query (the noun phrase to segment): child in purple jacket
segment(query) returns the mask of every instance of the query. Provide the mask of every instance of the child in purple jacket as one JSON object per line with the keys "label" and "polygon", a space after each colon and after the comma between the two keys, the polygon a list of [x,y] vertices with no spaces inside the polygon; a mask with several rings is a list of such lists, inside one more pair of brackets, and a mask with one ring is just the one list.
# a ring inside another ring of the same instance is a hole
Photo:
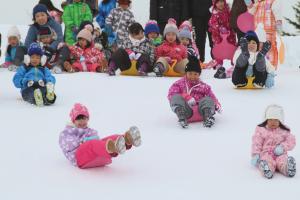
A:
{"label": "child in purple jacket", "polygon": [[113,135],[100,139],[96,130],[92,129],[88,127],[89,115],[88,109],[84,106],[78,103],[74,105],[74,106],[70,113],[72,124],[66,126],[62,133],[61,131],[59,140],[59,144],[63,152],[66,157],[73,165],[83,169],[88,168],[104,166],[110,164],[112,161],[112,157],[116,157],[118,154],[122,154],[133,146],[141,146],[141,138],[140,133],[137,127],[131,127],[129,131],[122,135],[118,134]]}
{"label": "child in purple jacket", "polygon": [[[169,90],[168,98],[172,109],[176,114],[179,119],[180,125],[184,128],[188,127],[188,122],[197,121],[203,121],[204,127],[210,127],[214,125],[215,119],[213,116],[215,113],[215,111],[221,111],[221,106],[217,98],[216,98],[209,85],[206,84],[199,79],[201,73],[201,69],[199,61],[196,57],[189,57],[189,61],[185,68],[186,75],[174,83]],[[199,120],[192,120],[193,116],[198,114],[200,114]]]}

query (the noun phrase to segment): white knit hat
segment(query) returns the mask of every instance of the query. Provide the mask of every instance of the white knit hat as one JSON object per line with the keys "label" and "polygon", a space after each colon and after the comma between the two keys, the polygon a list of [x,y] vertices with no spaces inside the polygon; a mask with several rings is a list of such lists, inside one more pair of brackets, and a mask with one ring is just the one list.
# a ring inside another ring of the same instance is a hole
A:
{"label": "white knit hat", "polygon": [[179,32],[177,25],[176,24],[176,20],[172,18],[170,18],[169,20],[168,18],[168,23],[166,25],[164,29],[164,36],[168,33],[172,32],[176,34],[177,36]]}
{"label": "white knit hat", "polygon": [[19,41],[21,38],[21,36],[19,31],[17,27],[16,26],[12,26],[8,31],[7,36],[7,38],[12,37],[17,37]]}
{"label": "white knit hat", "polygon": [[266,37],[266,33],[264,29],[264,25],[262,23],[258,23],[260,24],[257,24],[257,27],[255,31],[257,35],[260,42],[265,42],[267,41]]}
{"label": "white knit hat", "polygon": [[265,113],[265,117],[264,115],[265,120],[271,119],[275,119],[279,120],[283,125],[284,121],[284,115],[283,108],[281,106],[273,104],[274,105],[270,105],[266,108]]}

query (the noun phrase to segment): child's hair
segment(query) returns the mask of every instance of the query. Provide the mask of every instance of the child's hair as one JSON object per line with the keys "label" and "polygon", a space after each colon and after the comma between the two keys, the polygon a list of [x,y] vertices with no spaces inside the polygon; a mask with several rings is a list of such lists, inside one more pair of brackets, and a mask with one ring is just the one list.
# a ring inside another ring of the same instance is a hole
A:
{"label": "child's hair", "polygon": [[[281,129],[288,131],[289,131],[291,130],[280,122],[278,123],[280,123],[279,126]],[[265,121],[257,126],[261,127],[266,127],[267,123],[267,120],[266,119]]]}
{"label": "child's hair", "polygon": [[141,32],[144,32],[144,30],[141,24],[137,23],[135,23],[131,24],[128,28],[129,34],[133,35],[137,35]]}
{"label": "child's hair", "polygon": [[120,4],[130,5],[131,4],[131,0],[118,0],[117,2]]}
{"label": "child's hair", "polygon": [[49,11],[56,11],[60,13],[62,13],[62,11],[61,11],[54,6],[51,0],[39,0],[39,4],[44,4],[47,8]]}
{"label": "child's hair", "polygon": [[74,119],[77,120],[81,120],[89,117],[86,116],[84,115],[79,115]]}

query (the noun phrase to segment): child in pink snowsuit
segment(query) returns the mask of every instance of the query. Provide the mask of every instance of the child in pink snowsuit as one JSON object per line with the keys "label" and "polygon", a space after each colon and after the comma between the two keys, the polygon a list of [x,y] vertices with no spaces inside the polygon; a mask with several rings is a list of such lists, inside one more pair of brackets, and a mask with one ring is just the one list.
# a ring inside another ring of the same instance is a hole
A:
{"label": "child in pink snowsuit", "polygon": [[84,71],[92,72],[103,72],[106,67],[107,67],[107,63],[103,53],[98,49],[94,47],[94,45],[92,41],[93,37],[91,31],[87,29],[83,29],[78,33],[77,38],[78,42],[73,46],[69,46],[71,57],[75,60],[72,64],[72,65],[64,63],[64,66],[65,70],[69,72],[80,71],[86,72]]}
{"label": "child in pink snowsuit", "polygon": [[[209,30],[212,34],[212,38],[213,44],[214,46],[222,42],[222,40],[221,33],[225,34],[225,33],[229,34],[227,37],[228,44],[229,43],[233,45],[236,45],[236,35],[230,26],[229,20],[230,18],[230,10],[228,5],[225,0],[214,0],[213,2],[213,6],[212,15],[209,21]],[[225,68],[223,66],[223,60],[220,60],[216,59],[217,63],[216,67],[218,70],[215,75],[214,77],[217,78],[226,78]]]}
{"label": "child in pink snowsuit", "polygon": [[97,131],[88,127],[89,113],[86,107],[78,103],[74,105],[74,106],[70,113],[72,124],[66,126],[66,128],[61,132],[59,140],[59,144],[63,152],[66,157],[73,165],[83,169],[87,168],[104,166],[110,164],[112,161],[112,157],[116,157],[118,154],[122,154],[133,146],[140,146],[141,142],[141,138],[140,133],[137,127],[131,127],[129,131],[122,135],[117,134],[113,135],[100,139],[97,133]]}
{"label": "child in pink snowsuit", "polygon": [[[214,123],[215,120],[213,116],[216,110],[221,112],[221,106],[219,102],[212,91],[210,87],[199,79],[201,72],[201,67],[199,61],[196,57],[189,57],[189,61],[186,67],[185,66],[186,75],[182,78],[177,81],[171,86],[169,90],[168,97],[172,109],[176,114],[179,120],[180,125],[184,128],[188,127],[188,122],[197,121],[203,121],[204,127],[211,127]],[[198,120],[193,119],[195,115],[199,115]]]}
{"label": "child in pink snowsuit", "polygon": [[290,133],[290,129],[284,124],[284,119],[283,110],[281,106],[275,105],[271,105],[266,108],[265,114],[265,121],[261,124],[256,127],[255,133],[252,139],[252,159],[251,163],[255,166],[257,166],[263,175],[268,179],[272,178],[276,170],[286,176],[291,177],[295,176],[296,172],[296,163],[294,157],[288,156],[287,152],[292,150],[295,146],[296,142],[295,140],[295,136]]}

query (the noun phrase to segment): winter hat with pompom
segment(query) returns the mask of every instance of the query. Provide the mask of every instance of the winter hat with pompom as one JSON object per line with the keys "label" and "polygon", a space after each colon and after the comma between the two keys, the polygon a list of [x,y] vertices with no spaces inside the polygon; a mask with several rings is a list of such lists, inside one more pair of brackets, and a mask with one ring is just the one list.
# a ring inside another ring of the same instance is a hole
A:
{"label": "winter hat with pompom", "polygon": [[35,43],[30,44],[30,48],[29,46],[27,54],[30,56],[35,55],[43,56],[44,53],[42,49],[39,44],[34,42]]}
{"label": "winter hat with pompom", "polygon": [[89,112],[86,106],[83,105],[79,103],[78,103],[74,104],[74,105],[69,115],[70,115],[71,121],[74,123],[77,117],[80,115],[87,116],[85,117],[89,118]]}
{"label": "winter hat with pompom", "polygon": [[159,34],[160,32],[159,25],[158,27],[157,21],[153,20],[150,20],[146,23],[145,28],[145,35],[147,36],[148,34],[153,32]]}
{"label": "winter hat with pompom", "polygon": [[164,29],[164,36],[168,33],[172,32],[176,34],[177,36],[179,31],[178,28],[176,24],[176,20],[172,18],[170,18]]}
{"label": "winter hat with pompom", "polygon": [[178,37],[181,38],[187,38],[191,40],[192,38],[192,34],[188,27],[184,27],[183,29],[179,30],[179,32]]}
{"label": "winter hat with pompom", "polygon": [[16,37],[19,41],[21,38],[21,36],[19,31],[17,27],[16,26],[12,26],[8,31],[7,36],[7,38],[14,37]]}
{"label": "winter hat with pompom", "polygon": [[284,121],[284,112],[282,107],[278,105],[272,104],[274,105],[270,105],[266,108],[265,113],[264,119],[266,120],[271,119],[275,119],[279,120],[283,125]]}
{"label": "winter hat with pompom", "polygon": [[185,28],[188,28],[191,33],[193,31],[191,22],[189,20],[185,20],[185,22],[184,20],[180,26],[179,25],[179,30],[181,30]]}
{"label": "winter hat with pompom", "polygon": [[92,32],[91,34],[90,30],[83,28],[85,29],[82,29],[79,33],[78,32],[77,39],[81,38],[85,39],[89,42],[91,43],[92,41],[92,37],[93,39]]}

